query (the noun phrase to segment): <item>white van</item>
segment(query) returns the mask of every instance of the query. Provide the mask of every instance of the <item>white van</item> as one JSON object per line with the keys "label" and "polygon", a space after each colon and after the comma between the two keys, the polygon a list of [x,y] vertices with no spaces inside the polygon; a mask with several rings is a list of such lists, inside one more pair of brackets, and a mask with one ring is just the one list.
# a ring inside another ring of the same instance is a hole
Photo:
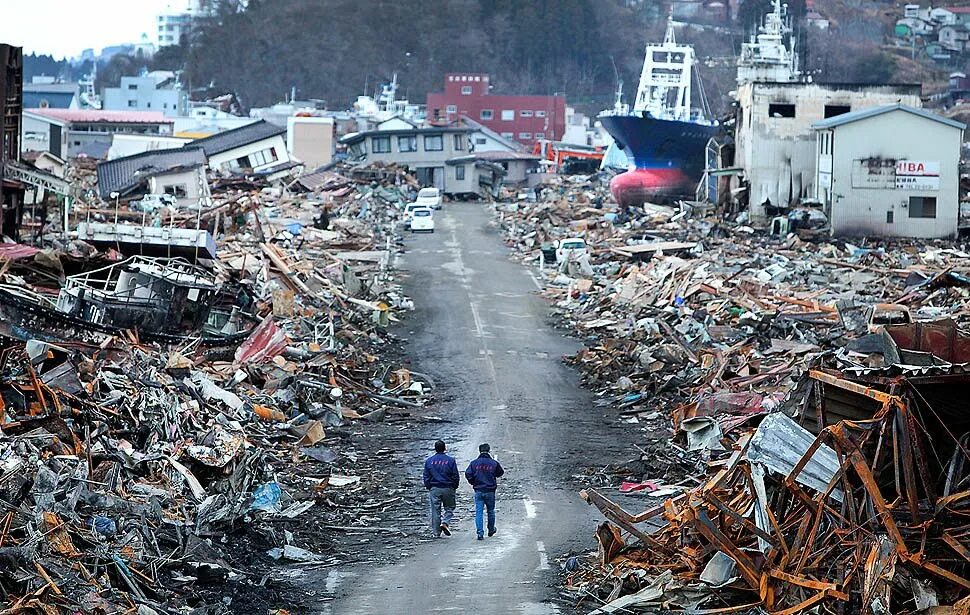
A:
{"label": "white van", "polygon": [[417,204],[434,209],[441,209],[442,203],[442,198],[438,188],[429,187],[420,189],[417,196],[416,201]]}

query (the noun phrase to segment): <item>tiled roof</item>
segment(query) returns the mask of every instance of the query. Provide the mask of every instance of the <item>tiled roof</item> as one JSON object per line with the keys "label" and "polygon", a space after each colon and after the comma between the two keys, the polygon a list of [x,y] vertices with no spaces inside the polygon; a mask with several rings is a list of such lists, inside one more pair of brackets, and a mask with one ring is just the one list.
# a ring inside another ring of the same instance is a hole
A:
{"label": "tiled roof", "polygon": [[174,123],[173,119],[166,117],[162,112],[134,111],[118,111],[87,109],[70,109],[36,108],[34,109],[26,109],[25,112],[62,122],[79,123],[137,123],[170,124]]}
{"label": "tiled roof", "polygon": [[148,174],[198,166],[206,162],[202,148],[188,147],[163,150],[156,150],[99,163],[97,167],[98,185],[99,192],[102,198],[109,198],[111,192],[125,193],[140,185]]}
{"label": "tiled roof", "polygon": [[285,133],[287,129],[262,120],[253,123],[190,142],[186,147],[201,147],[204,151],[206,156],[214,155]]}

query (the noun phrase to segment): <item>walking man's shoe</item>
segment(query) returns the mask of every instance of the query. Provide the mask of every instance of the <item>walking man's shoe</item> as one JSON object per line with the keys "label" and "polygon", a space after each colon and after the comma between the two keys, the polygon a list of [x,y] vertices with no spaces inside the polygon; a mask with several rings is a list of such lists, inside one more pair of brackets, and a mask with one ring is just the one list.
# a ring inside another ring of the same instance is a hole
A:
{"label": "walking man's shoe", "polygon": [[490,537],[494,536],[497,530],[495,529],[491,529],[489,530],[488,531],[488,536]]}
{"label": "walking man's shoe", "polygon": [[477,540],[481,541],[485,539],[484,538],[483,535],[479,535],[481,534],[477,535]]}
{"label": "walking man's shoe", "polygon": [[446,536],[451,536],[452,534],[449,527],[446,523],[442,523],[440,526],[440,531]]}

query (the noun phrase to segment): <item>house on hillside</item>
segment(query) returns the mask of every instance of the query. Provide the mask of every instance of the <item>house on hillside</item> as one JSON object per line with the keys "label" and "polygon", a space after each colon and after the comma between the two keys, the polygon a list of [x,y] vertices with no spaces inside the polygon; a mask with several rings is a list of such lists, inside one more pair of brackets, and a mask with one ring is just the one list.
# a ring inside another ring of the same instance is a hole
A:
{"label": "house on hillside", "polygon": [[940,45],[947,50],[961,53],[966,50],[970,41],[970,29],[966,26],[962,24],[947,25],[940,28],[938,38]]}

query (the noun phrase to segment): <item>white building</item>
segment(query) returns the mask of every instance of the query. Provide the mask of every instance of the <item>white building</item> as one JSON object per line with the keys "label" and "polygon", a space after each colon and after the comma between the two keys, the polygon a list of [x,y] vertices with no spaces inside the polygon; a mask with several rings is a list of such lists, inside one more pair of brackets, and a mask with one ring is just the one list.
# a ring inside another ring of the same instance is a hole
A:
{"label": "white building", "polygon": [[333,160],[335,141],[335,126],[334,119],[330,117],[306,117],[298,116],[288,118],[286,142],[290,156],[305,163],[307,169],[314,169],[327,164]]}
{"label": "white building", "polygon": [[734,164],[742,169],[749,188],[748,203],[752,219],[765,220],[769,208],[786,208],[815,193],[816,164],[814,124],[828,118],[855,111],[899,102],[914,107],[921,106],[920,85],[879,85],[751,82],[740,85],[738,91],[739,106],[735,138],[736,144]]}
{"label": "white building", "polygon": [[102,108],[113,110],[140,111],[159,111],[169,117],[185,116],[188,103],[188,95],[175,78],[173,73],[159,71],[139,76],[125,76],[121,78],[120,86],[116,88],[105,88]]}
{"label": "white building", "polygon": [[213,170],[229,173],[248,173],[264,175],[272,181],[284,175],[299,164],[290,160],[284,136],[286,129],[261,120],[242,127],[226,131],[191,142],[187,147],[200,147],[204,151],[208,166]]}
{"label": "white building", "polygon": [[157,48],[180,44],[181,36],[189,34],[193,21],[198,18],[212,16],[216,11],[218,0],[189,0],[182,3],[181,8],[169,6],[161,13],[156,16],[154,31]]}
{"label": "white building", "polygon": [[907,105],[893,104],[852,112],[815,123],[817,168],[816,196],[826,206],[833,234],[857,236],[875,235],[926,238],[953,237],[957,235],[959,211],[959,166],[964,124]]}

